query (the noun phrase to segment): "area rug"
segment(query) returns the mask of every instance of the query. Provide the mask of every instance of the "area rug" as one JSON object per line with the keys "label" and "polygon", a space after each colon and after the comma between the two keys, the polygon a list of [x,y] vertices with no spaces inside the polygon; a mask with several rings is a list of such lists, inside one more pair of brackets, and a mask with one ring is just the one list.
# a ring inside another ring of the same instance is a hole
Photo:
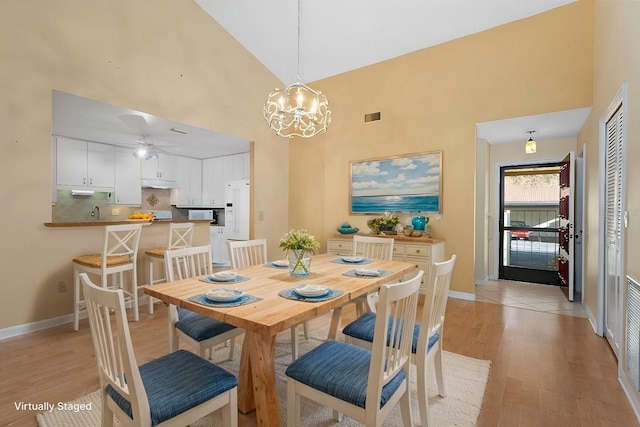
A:
{"label": "area rug", "polygon": [[[482,403],[490,367],[490,361],[476,359],[444,351],[443,355],[447,395],[444,399],[438,396],[434,375],[431,375],[431,381],[429,385],[429,402],[431,426],[451,426],[470,427],[476,425]],[[99,427],[101,407],[99,390],[63,405],[57,405],[55,410],[36,415],[39,427]],[[345,427],[360,426],[361,424],[344,416],[342,422],[336,422],[332,417],[332,410],[302,398],[302,427],[323,427],[336,426]],[[277,385],[281,408],[282,425],[286,425],[286,383],[284,371],[291,362],[291,343],[279,339],[276,350],[276,374],[279,381]],[[238,373],[239,356],[233,361],[223,361],[228,355],[228,349],[222,348],[215,352],[213,362],[234,373]],[[221,417],[219,411],[200,420],[192,425],[198,427],[221,427]],[[414,423],[419,423],[419,414],[416,395],[415,368],[412,364],[411,384]],[[322,340],[311,338],[307,340],[301,340],[299,351],[303,354],[320,344]],[[399,405],[385,422],[383,426],[402,426]],[[91,410],[80,410],[76,412],[72,409],[91,403]],[[121,425],[116,418],[114,425],[120,427]],[[58,407],[69,408],[59,411]]]}

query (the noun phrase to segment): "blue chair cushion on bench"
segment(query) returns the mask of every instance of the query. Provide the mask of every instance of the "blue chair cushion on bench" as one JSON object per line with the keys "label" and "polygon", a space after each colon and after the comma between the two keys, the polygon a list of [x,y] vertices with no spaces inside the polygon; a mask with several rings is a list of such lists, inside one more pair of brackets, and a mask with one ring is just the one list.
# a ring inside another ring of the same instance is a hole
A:
{"label": "blue chair cushion on bench", "polygon": [[[285,372],[287,376],[320,391],[360,407],[365,407],[368,378],[371,356],[371,351],[337,341],[328,341],[302,356],[289,366]],[[384,406],[406,377],[405,372],[401,370],[387,385],[383,387],[380,407]]]}
{"label": "blue chair cushion on bench", "polygon": [[[237,379],[234,375],[186,350],[180,350],[139,366],[140,373],[150,406],[152,425],[157,425],[207,401],[237,386]],[[105,389],[109,395],[125,413],[132,417],[131,403],[108,384]]]}
{"label": "blue chair cushion on bench", "polygon": [[[373,342],[374,331],[375,327],[376,315],[375,313],[367,313],[349,324],[342,330],[343,334],[365,341]],[[416,354],[417,350],[418,337],[420,330],[420,322],[414,325],[412,345],[412,353]],[[429,352],[435,343],[439,340],[440,336],[437,332],[429,337],[429,341],[427,347],[427,352]]]}
{"label": "blue chair cushion on bench", "polygon": [[178,308],[178,320],[175,325],[176,328],[197,341],[200,342],[221,334],[235,328],[235,326],[210,318],[182,308]]}

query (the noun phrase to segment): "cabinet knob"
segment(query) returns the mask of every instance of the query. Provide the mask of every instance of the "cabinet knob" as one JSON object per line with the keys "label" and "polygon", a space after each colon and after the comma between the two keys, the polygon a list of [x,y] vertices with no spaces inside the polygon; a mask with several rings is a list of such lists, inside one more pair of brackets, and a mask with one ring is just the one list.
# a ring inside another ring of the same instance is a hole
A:
{"label": "cabinet knob", "polygon": [[416,253],[420,253],[421,252],[418,248],[416,251]]}

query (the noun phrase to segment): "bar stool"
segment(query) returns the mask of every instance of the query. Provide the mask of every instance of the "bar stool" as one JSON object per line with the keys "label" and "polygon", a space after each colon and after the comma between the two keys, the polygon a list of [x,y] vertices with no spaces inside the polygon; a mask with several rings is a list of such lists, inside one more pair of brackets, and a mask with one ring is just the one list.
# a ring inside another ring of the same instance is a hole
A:
{"label": "bar stool", "polygon": [[[78,331],[80,311],[86,309],[86,304],[80,293],[80,281],[79,274],[83,272],[101,276],[101,286],[107,289],[108,275],[116,275],[117,280],[109,287],[122,289],[128,302],[133,302],[134,320],[138,322],[137,264],[136,260],[142,224],[120,225],[106,226],[103,250],[101,254],[92,254],[76,256],[72,261],[74,266],[74,330]],[[132,271],[131,288],[127,291],[124,281],[124,271]]]}
{"label": "bar stool", "polygon": [[[166,251],[171,250],[187,248],[192,246],[194,223],[170,223],[169,236],[167,247],[145,250],[145,255],[147,260],[148,270],[148,282],[147,286],[166,281],[166,277],[154,278],[154,261],[159,262],[164,264]],[[149,303],[148,314],[154,314],[154,298],[148,295]],[[163,266],[163,271],[165,270]]]}

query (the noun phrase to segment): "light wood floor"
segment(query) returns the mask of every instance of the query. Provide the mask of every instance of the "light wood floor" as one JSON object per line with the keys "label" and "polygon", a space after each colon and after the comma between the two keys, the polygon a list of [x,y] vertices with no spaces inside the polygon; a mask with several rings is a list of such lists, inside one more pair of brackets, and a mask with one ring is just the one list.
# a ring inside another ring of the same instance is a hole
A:
{"label": "light wood floor", "polygon": [[[640,426],[616,378],[616,362],[605,340],[595,335],[586,319],[505,306],[493,303],[473,302],[450,298],[447,309],[444,342],[444,350],[492,361],[489,379],[479,420],[478,427],[492,426]],[[14,402],[66,402],[98,389],[97,372],[87,320],[83,320],[80,331],[74,332],[70,324],[0,341],[0,426],[36,426],[35,412],[17,411]],[[162,305],[156,305],[155,315],[147,315],[145,305],[140,308],[140,321],[130,323],[138,363],[142,363],[167,353],[167,309]],[[323,316],[310,323],[315,333],[328,331],[329,317]],[[255,426],[255,416],[240,415],[240,426]]]}

